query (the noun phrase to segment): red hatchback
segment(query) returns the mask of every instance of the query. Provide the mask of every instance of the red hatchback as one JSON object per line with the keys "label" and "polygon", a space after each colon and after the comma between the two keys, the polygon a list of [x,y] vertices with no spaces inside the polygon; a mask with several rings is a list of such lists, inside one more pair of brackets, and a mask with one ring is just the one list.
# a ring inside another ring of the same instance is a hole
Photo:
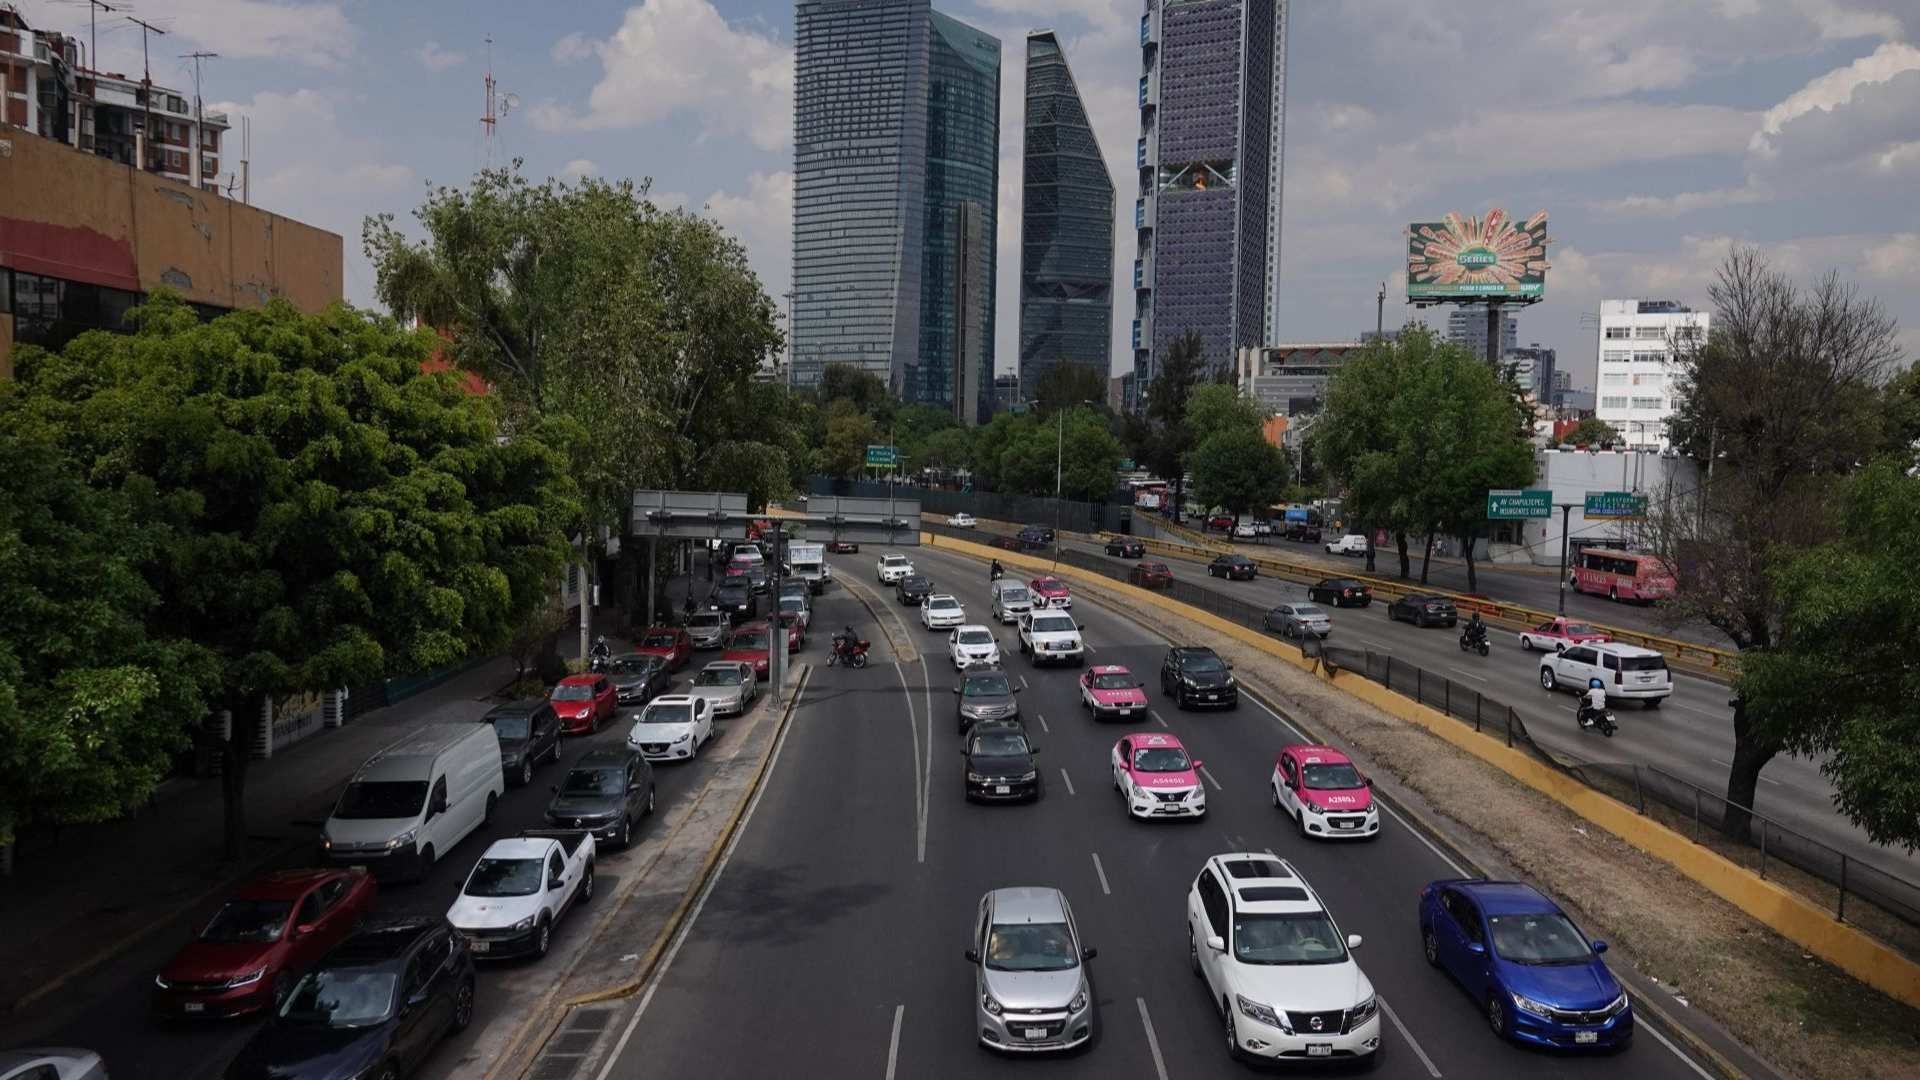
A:
{"label": "red hatchback", "polygon": [[1139,562],[1128,572],[1128,583],[1148,589],[1169,588],[1174,580],[1170,568],[1164,562]]}
{"label": "red hatchback", "polygon": [[563,731],[568,734],[594,734],[598,732],[601,722],[615,718],[617,707],[617,692],[610,678],[601,674],[582,673],[565,676],[551,691],[550,701],[561,720]]}
{"label": "red hatchback", "polygon": [[757,678],[764,679],[768,676],[769,661],[768,648],[770,629],[768,623],[763,620],[744,624],[734,630],[728,640],[720,659],[724,661],[736,661],[753,665]]}
{"label": "red hatchback", "polygon": [[690,662],[693,652],[691,639],[684,628],[665,626],[655,626],[648,629],[635,647],[635,653],[657,655],[667,659],[670,671],[680,671]]}
{"label": "red hatchback", "polygon": [[372,876],[360,869],[306,869],[276,872],[244,886],[198,929],[194,940],[173,957],[155,977],[152,1002],[155,1013],[165,1017],[230,1017],[273,1007],[307,970],[353,930],[371,907],[377,888]]}

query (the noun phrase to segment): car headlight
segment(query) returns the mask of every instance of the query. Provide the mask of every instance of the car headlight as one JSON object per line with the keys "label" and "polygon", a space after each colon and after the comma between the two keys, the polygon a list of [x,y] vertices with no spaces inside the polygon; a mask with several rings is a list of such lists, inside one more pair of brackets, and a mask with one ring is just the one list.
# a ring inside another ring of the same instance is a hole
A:
{"label": "car headlight", "polygon": [[1198,688],[1198,684],[1196,680],[1190,676],[1182,675],[1181,682],[1189,688]]}
{"label": "car headlight", "polygon": [[971,783],[982,783],[986,782],[988,778],[983,775],[969,771],[967,774],[967,780]]}
{"label": "car headlight", "polygon": [[265,967],[238,976],[226,982],[226,987],[230,989],[251,985],[260,981],[266,973]]}
{"label": "car headlight", "polygon": [[410,829],[386,841],[386,847],[391,850],[412,844],[416,838],[417,829]]}
{"label": "car headlight", "polygon": [[692,733],[688,732],[673,740],[673,744],[676,745],[689,741],[692,737]]}
{"label": "car headlight", "polygon": [[513,932],[523,932],[532,929],[536,921],[536,916],[529,916],[514,923],[510,929]]}
{"label": "car headlight", "polygon": [[1037,778],[1037,771],[1031,770],[1016,778],[1016,782],[1026,783],[1035,781]]}
{"label": "car headlight", "polygon": [[171,985],[161,974],[157,974],[154,978],[154,984],[157,989],[164,990],[171,989]]}
{"label": "car headlight", "polygon": [[1628,1004],[1627,994],[1623,992],[1615,999],[1608,1004],[1602,1012],[1608,1016],[1616,1015],[1627,1010]]}
{"label": "car headlight", "polygon": [[1088,994],[1084,985],[1074,996],[1067,1005],[1070,1012],[1078,1012],[1086,1007],[1088,1000]]}
{"label": "car headlight", "polygon": [[1543,1018],[1548,1018],[1550,1014],[1549,1007],[1541,1003],[1516,993],[1509,993],[1516,1008],[1524,1012]]}
{"label": "car headlight", "polygon": [[1293,1033],[1273,1008],[1267,1005],[1236,994],[1237,1006],[1244,1015],[1259,1022],[1281,1029],[1289,1034]]}
{"label": "car headlight", "polygon": [[332,841],[330,836],[323,831],[320,835],[319,840],[319,844],[322,851],[330,851],[332,847]]}
{"label": "car headlight", "polygon": [[998,1016],[1002,1014],[1003,1008],[999,1002],[990,995],[983,995],[981,1002],[983,1009],[991,1015]]}
{"label": "car headlight", "polygon": [[1235,686],[1235,678],[1230,674],[1225,676],[1221,686],[1226,687],[1231,687]]}
{"label": "car headlight", "polygon": [[1321,816],[1326,813],[1325,809],[1309,802],[1301,804],[1307,812],[1316,816]]}
{"label": "car headlight", "polygon": [[1348,1028],[1357,1026],[1373,1016],[1377,1010],[1377,998],[1374,994],[1370,996],[1348,1011]]}

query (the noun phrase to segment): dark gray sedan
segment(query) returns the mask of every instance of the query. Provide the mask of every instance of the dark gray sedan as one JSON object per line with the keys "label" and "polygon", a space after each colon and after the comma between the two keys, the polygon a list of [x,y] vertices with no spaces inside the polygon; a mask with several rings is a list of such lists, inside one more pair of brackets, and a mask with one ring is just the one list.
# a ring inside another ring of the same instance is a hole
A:
{"label": "dark gray sedan", "polygon": [[668,669],[669,659],[655,654],[625,654],[614,657],[608,664],[607,673],[615,688],[617,701],[620,706],[633,707],[643,706],[654,697],[669,690],[673,682]]}
{"label": "dark gray sedan", "polygon": [[625,847],[630,843],[633,820],[653,813],[655,805],[655,786],[652,765],[637,751],[624,748],[594,749],[579,757],[561,784],[552,788],[553,797],[545,811],[546,822],[555,827],[588,830],[600,841]]}

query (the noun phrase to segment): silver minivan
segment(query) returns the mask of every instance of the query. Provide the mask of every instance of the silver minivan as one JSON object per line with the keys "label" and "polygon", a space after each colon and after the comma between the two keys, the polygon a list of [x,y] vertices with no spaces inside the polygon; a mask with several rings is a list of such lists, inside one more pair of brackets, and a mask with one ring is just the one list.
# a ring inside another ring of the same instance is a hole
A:
{"label": "silver minivan", "polygon": [[991,610],[993,618],[1004,624],[1016,622],[1019,616],[1032,610],[1032,594],[1025,583],[1008,577],[991,582]]}
{"label": "silver minivan", "polygon": [[505,788],[497,738],[491,724],[425,724],[369,758],[350,779],[323,828],[320,843],[323,862],[366,865],[378,878],[417,879],[424,876],[435,862],[491,817]]}
{"label": "silver minivan", "polygon": [[1085,965],[1097,952],[1083,944],[1066,898],[1055,887],[1003,887],[985,894],[978,907],[971,945],[964,954],[975,972],[974,1025],[979,1043],[994,1049],[1017,1052],[1063,1051],[1086,1045],[1094,1034],[1095,1005]]}

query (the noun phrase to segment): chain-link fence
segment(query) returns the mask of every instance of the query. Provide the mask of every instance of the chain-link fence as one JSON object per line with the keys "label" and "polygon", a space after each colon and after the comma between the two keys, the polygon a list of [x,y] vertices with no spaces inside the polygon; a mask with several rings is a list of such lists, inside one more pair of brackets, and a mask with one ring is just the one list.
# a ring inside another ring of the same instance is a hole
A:
{"label": "chain-link fence", "polygon": [[[1224,619],[1260,631],[1337,671],[1360,675],[1495,737],[1759,874],[1834,912],[1836,919],[1857,925],[1911,957],[1920,958],[1920,884],[1860,860],[1764,815],[1751,812],[1745,838],[1728,829],[1731,805],[1721,796],[1651,765],[1589,762],[1538,746],[1516,709],[1469,686],[1380,650],[1333,645],[1311,637],[1282,637],[1267,607],[1219,592],[1196,582],[1177,579],[1151,585],[1178,601]],[[1135,565],[1065,548],[1057,552],[1061,564],[1128,584],[1149,585]],[[960,540],[992,539],[978,530],[957,530],[925,523],[926,531]]]}

